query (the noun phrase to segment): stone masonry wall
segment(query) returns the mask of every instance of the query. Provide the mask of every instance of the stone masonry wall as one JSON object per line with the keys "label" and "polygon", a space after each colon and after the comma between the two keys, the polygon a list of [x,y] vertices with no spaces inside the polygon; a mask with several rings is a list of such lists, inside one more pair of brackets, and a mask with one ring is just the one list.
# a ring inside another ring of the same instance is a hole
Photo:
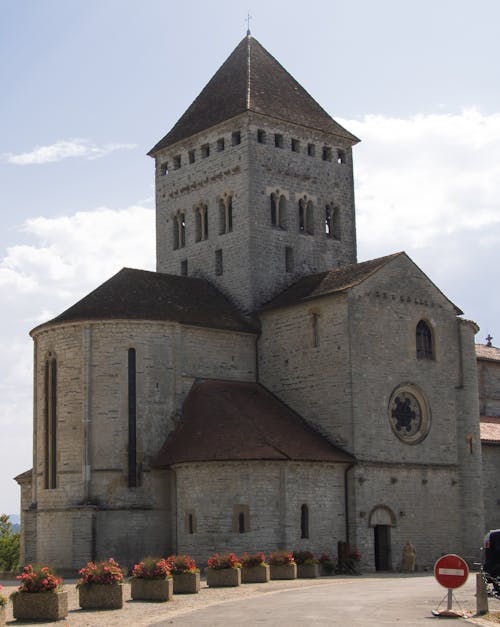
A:
{"label": "stone masonry wall", "polygon": [[480,414],[486,416],[500,416],[500,363],[486,360],[478,359],[477,364],[479,384],[479,392]]}
{"label": "stone masonry wall", "polygon": [[[151,463],[179,419],[183,401],[195,377],[207,377],[254,381],[255,377],[254,337],[250,334],[187,327],[172,323],[129,321],[107,321],[90,324],[78,323],[48,327],[35,334],[38,359],[36,366],[36,435],[35,454],[37,509],[37,559],[60,560],[59,567],[77,568],[82,558],[90,559],[93,553],[100,557],[113,548],[114,557],[128,562],[141,557],[137,552],[142,549],[155,553],[173,544],[173,532],[171,522],[172,493],[166,471],[152,471]],[[58,376],[57,385],[57,488],[44,489],[44,356],[49,351],[56,355]],[[136,352],[138,487],[128,487],[128,348],[134,348]],[[64,538],[64,551],[58,549],[58,538]]]}
{"label": "stone masonry wall", "polygon": [[[326,551],[331,552],[337,541],[345,538],[344,491],[343,484],[344,468],[342,464],[256,461],[252,462],[212,462],[175,465],[177,489],[177,529],[178,539],[177,552],[190,554],[203,565],[212,552],[234,551],[238,554],[261,550],[266,553],[280,548],[293,549],[308,549],[317,554]],[[233,528],[234,506],[247,506],[249,515],[249,530],[243,534]],[[301,540],[301,507],[305,503],[309,509],[309,538]],[[190,535],[186,520],[187,513],[195,514],[195,532]]]}
{"label": "stone masonry wall", "polygon": [[447,553],[459,553],[462,546],[459,509],[460,505],[460,486],[457,466],[446,467],[437,465],[389,464],[360,463],[349,472],[349,494],[350,544],[361,552],[363,559],[363,569],[374,570],[374,531],[372,515],[376,507],[388,508],[394,517],[394,525],[390,528],[391,564],[394,570],[400,569],[403,545],[409,538],[417,549],[417,566],[419,570],[431,569],[438,556]]}
{"label": "stone masonry wall", "polygon": [[500,476],[500,454],[499,445],[495,444],[482,444],[482,481],[484,500],[485,520],[484,531],[500,528],[500,493],[498,477]]}

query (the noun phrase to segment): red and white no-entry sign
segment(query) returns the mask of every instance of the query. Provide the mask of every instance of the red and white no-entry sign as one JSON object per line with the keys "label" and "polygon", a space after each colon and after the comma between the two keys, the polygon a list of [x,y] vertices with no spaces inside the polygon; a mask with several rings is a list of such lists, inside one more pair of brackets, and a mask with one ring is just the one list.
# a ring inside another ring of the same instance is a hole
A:
{"label": "red and white no-entry sign", "polygon": [[434,575],[440,585],[450,590],[462,586],[467,580],[469,571],[467,564],[460,556],[453,554],[449,554],[444,556],[443,556],[436,561],[434,568]]}

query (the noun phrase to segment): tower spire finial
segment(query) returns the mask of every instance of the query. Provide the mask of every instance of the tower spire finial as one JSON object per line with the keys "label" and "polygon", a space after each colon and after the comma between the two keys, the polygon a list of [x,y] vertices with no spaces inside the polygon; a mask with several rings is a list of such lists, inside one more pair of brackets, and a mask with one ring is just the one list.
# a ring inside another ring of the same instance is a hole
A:
{"label": "tower spire finial", "polygon": [[250,21],[252,18],[252,17],[249,11],[248,11],[246,20],[245,20],[247,24],[247,36],[250,36],[251,34],[250,25]]}

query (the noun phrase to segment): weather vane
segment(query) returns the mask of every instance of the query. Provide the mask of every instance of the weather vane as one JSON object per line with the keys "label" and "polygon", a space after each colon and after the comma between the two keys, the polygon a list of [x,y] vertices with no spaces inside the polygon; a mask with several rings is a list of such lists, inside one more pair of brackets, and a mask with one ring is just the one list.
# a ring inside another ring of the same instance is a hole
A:
{"label": "weather vane", "polygon": [[252,17],[248,10],[246,21],[247,25],[247,36],[250,36],[251,33],[250,28],[250,22],[252,18]]}

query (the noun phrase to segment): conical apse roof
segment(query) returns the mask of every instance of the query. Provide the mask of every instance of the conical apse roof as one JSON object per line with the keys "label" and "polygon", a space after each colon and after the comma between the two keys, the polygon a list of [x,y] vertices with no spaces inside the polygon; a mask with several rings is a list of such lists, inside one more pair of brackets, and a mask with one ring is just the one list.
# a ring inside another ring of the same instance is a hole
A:
{"label": "conical apse roof", "polygon": [[160,150],[220,123],[246,111],[250,111],[339,136],[351,143],[360,141],[335,121],[275,59],[265,49],[256,39],[248,35],[239,44],[168,134],[154,146],[148,154],[152,156]]}

